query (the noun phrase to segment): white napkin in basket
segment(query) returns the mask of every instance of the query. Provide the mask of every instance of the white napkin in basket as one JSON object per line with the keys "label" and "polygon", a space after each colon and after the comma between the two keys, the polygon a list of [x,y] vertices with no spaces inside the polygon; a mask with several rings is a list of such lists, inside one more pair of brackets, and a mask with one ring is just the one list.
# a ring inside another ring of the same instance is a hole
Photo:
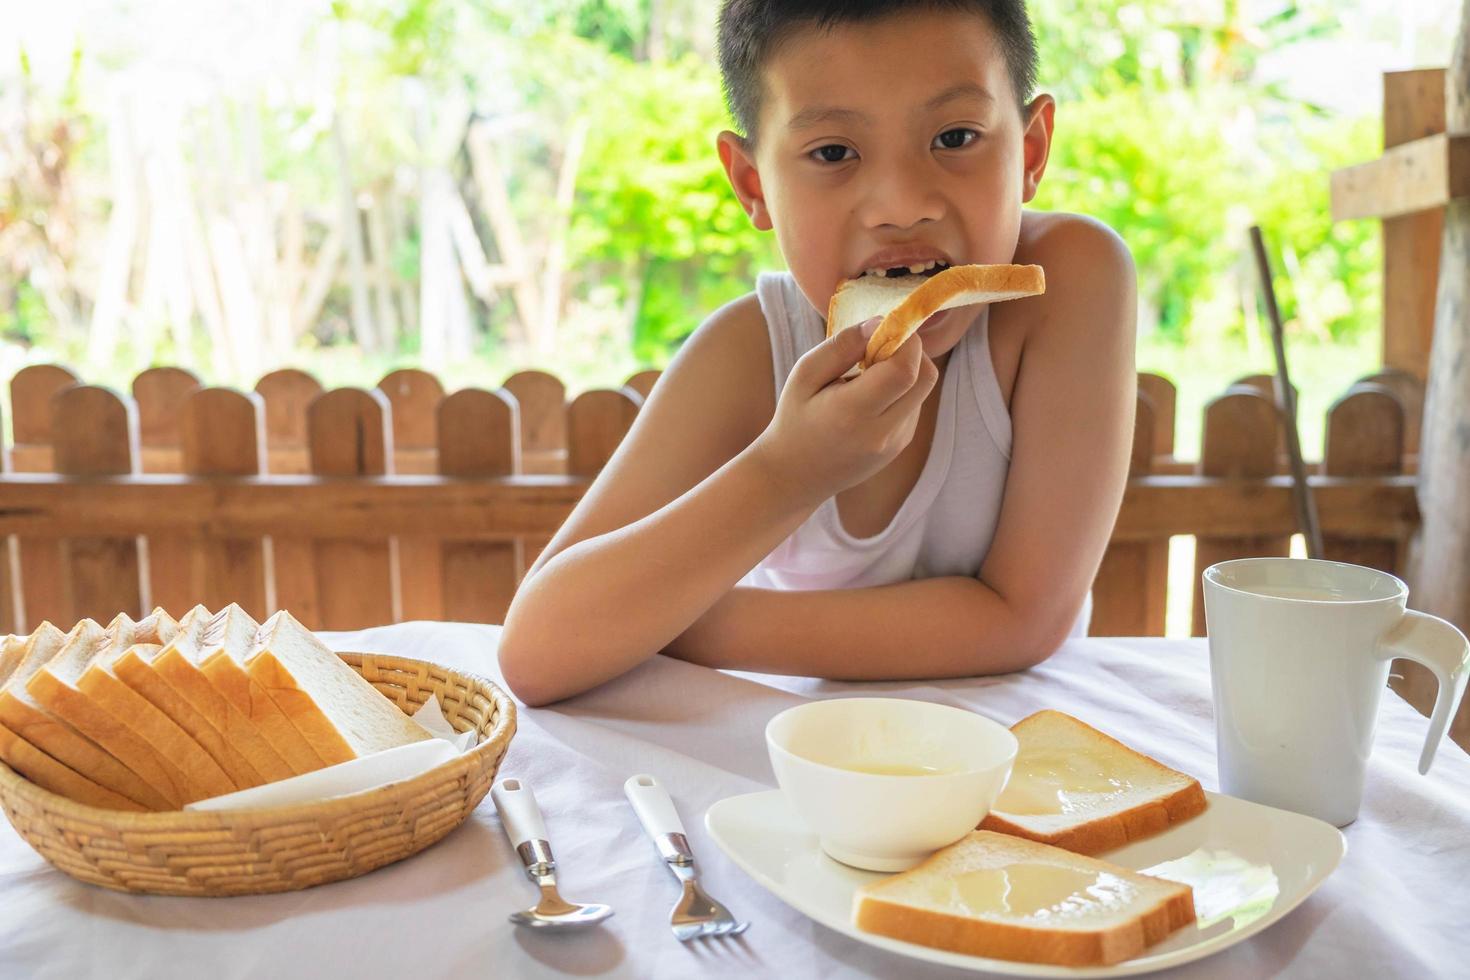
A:
{"label": "white napkin in basket", "polygon": [[367,756],[263,785],[185,804],[185,810],[220,810],[270,807],[320,801],[365,791],[412,778],[452,759],[475,745],[476,731],[455,732],[444,717],[436,695],[431,695],[412,717],[436,737],[432,739],[400,746]]}

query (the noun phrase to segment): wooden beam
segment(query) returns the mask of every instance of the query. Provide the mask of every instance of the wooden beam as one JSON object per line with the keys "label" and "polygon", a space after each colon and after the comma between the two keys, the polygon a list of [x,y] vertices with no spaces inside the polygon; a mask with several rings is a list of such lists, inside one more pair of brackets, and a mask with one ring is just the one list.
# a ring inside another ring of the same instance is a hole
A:
{"label": "wooden beam", "polygon": [[[539,476],[469,479],[423,476],[340,479],[305,476],[210,478],[156,475],[108,478],[69,478],[46,474],[0,475],[0,533],[65,535],[170,533],[238,537],[267,534],[309,534],[314,537],[372,537],[408,533],[472,540],[508,540],[521,535],[550,535],[560,526],[591,482],[573,477]],[[1115,541],[1147,540],[1177,534],[1228,536],[1294,533],[1295,526],[1289,477],[1243,480],[1189,476],[1148,476],[1131,479],[1113,535]],[[1362,538],[1399,539],[1419,523],[1412,476],[1357,478],[1311,477],[1325,531]]]}
{"label": "wooden beam", "polygon": [[[1111,540],[1118,542],[1178,535],[1232,537],[1287,535],[1297,532],[1289,477],[1278,476],[1260,481],[1188,476],[1148,476],[1130,480]],[[1344,478],[1312,477],[1308,480],[1314,491],[1324,532],[1367,538],[1402,539],[1418,525],[1414,477]]]}
{"label": "wooden beam", "polygon": [[1331,176],[1332,218],[1336,221],[1367,218],[1388,218],[1446,206],[1451,201],[1470,196],[1470,133],[1441,133],[1387,149],[1380,159],[1336,171]]}
{"label": "wooden beam", "polygon": [[387,535],[413,533],[457,539],[509,540],[522,535],[550,535],[564,521],[591,481],[569,477],[545,476],[468,480],[428,476],[342,478],[299,476],[219,478],[149,475],[126,478],[65,478],[46,473],[0,476],[0,535],[15,533],[90,534],[101,531],[111,535],[163,533],[239,537],[268,534],[307,534],[314,538],[381,538]]}

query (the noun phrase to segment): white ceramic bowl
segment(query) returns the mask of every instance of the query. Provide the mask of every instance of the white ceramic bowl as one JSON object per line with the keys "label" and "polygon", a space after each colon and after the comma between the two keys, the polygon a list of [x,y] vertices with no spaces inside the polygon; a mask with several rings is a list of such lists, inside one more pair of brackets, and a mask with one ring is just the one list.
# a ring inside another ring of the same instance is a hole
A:
{"label": "white ceramic bowl", "polygon": [[[904,699],[854,698],[810,702],[777,714],[766,726],[766,741],[777,783],[819,838],[825,853],[844,864],[877,871],[905,871],[936,850],[961,838],[981,822],[1007,781],[1019,747],[1013,734],[1006,727],[973,712],[945,705]],[[890,774],[896,770],[926,774]]]}

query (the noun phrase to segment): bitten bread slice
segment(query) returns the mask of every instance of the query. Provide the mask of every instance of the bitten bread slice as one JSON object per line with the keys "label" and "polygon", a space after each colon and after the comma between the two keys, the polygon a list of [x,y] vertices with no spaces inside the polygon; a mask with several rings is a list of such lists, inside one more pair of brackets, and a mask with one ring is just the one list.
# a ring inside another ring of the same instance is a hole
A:
{"label": "bitten bread slice", "polygon": [[197,649],[181,649],[182,655],[193,660],[210,682],[259,732],[295,775],[313,771],[326,764],[324,760],[286,715],[273,697],[246,669],[246,660],[254,647],[259,624],[235,603],[218,613]]}
{"label": "bitten bread slice", "polygon": [[283,609],[263,625],[247,664],[251,677],[263,685],[328,764],[335,764],[391,748],[432,738],[432,734],[402,711]]}
{"label": "bitten bread slice", "polygon": [[1011,726],[1020,748],[1007,785],[980,828],[1015,835],[1085,854],[1098,854],[1161,831],[1204,811],[1208,802],[1198,781],[1135,751],[1066,713],[1044,709]]}
{"label": "bitten bread slice", "polygon": [[854,897],[854,923],[863,931],[964,954],[1016,961],[1074,966],[1107,965],[1130,959],[1196,918],[1190,886],[1155,878],[1054,847],[987,831],[976,831],[929,857],[914,869],[865,886]]}
{"label": "bitten bread slice", "polygon": [[830,299],[827,320],[827,336],[876,316],[884,317],[868,341],[863,367],[888,358],[931,316],[940,311],[970,305],[1001,302],[1045,293],[1045,275],[1040,265],[959,265],[930,276],[910,275],[892,278],[865,276],[843,282]]}
{"label": "bitten bread slice", "polygon": [[175,805],[234,791],[235,785],[205,750],[167,715],[112,674],[111,665],[118,655],[136,643],[169,643],[179,626],[164,610],[158,610],[138,623],[121,614],[109,627],[107,641],[90,650],[78,645],[65,649],[27,681],[27,691],[54,714],[87,735],[133,770]]}
{"label": "bitten bread slice", "polygon": [[[10,733],[35,749],[103,787],[151,810],[171,809],[172,805],[166,797],[97,743],[45,709],[26,689],[27,682],[38,670],[71,644],[81,644],[95,648],[106,640],[106,631],[90,619],[83,619],[66,635],[49,623],[43,623],[32,633],[22,660],[0,694],[0,721]],[[25,762],[0,747],[0,755],[14,768],[21,769]],[[18,745],[11,743],[10,750],[21,751]]]}

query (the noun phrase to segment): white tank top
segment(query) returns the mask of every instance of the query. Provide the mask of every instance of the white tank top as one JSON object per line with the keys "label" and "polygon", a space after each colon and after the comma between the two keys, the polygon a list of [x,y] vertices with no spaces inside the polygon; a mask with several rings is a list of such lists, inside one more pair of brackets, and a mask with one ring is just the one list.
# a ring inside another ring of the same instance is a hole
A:
{"label": "white tank top", "polygon": [[[741,580],[739,585],[788,590],[860,588],[941,576],[978,576],[999,520],[1009,465],[1012,433],[1009,412],[996,378],[988,342],[988,310],[985,306],[951,352],[943,378],[932,446],[916,483],[887,527],[872,537],[854,537],[841,524],[835,497],[826,499],[810,517]],[[825,339],[825,321],[801,292],[789,273],[762,273],[756,291],[770,334],[775,390],[778,398],[798,358]],[[1090,610],[1085,606],[1072,635],[1084,635]]]}

